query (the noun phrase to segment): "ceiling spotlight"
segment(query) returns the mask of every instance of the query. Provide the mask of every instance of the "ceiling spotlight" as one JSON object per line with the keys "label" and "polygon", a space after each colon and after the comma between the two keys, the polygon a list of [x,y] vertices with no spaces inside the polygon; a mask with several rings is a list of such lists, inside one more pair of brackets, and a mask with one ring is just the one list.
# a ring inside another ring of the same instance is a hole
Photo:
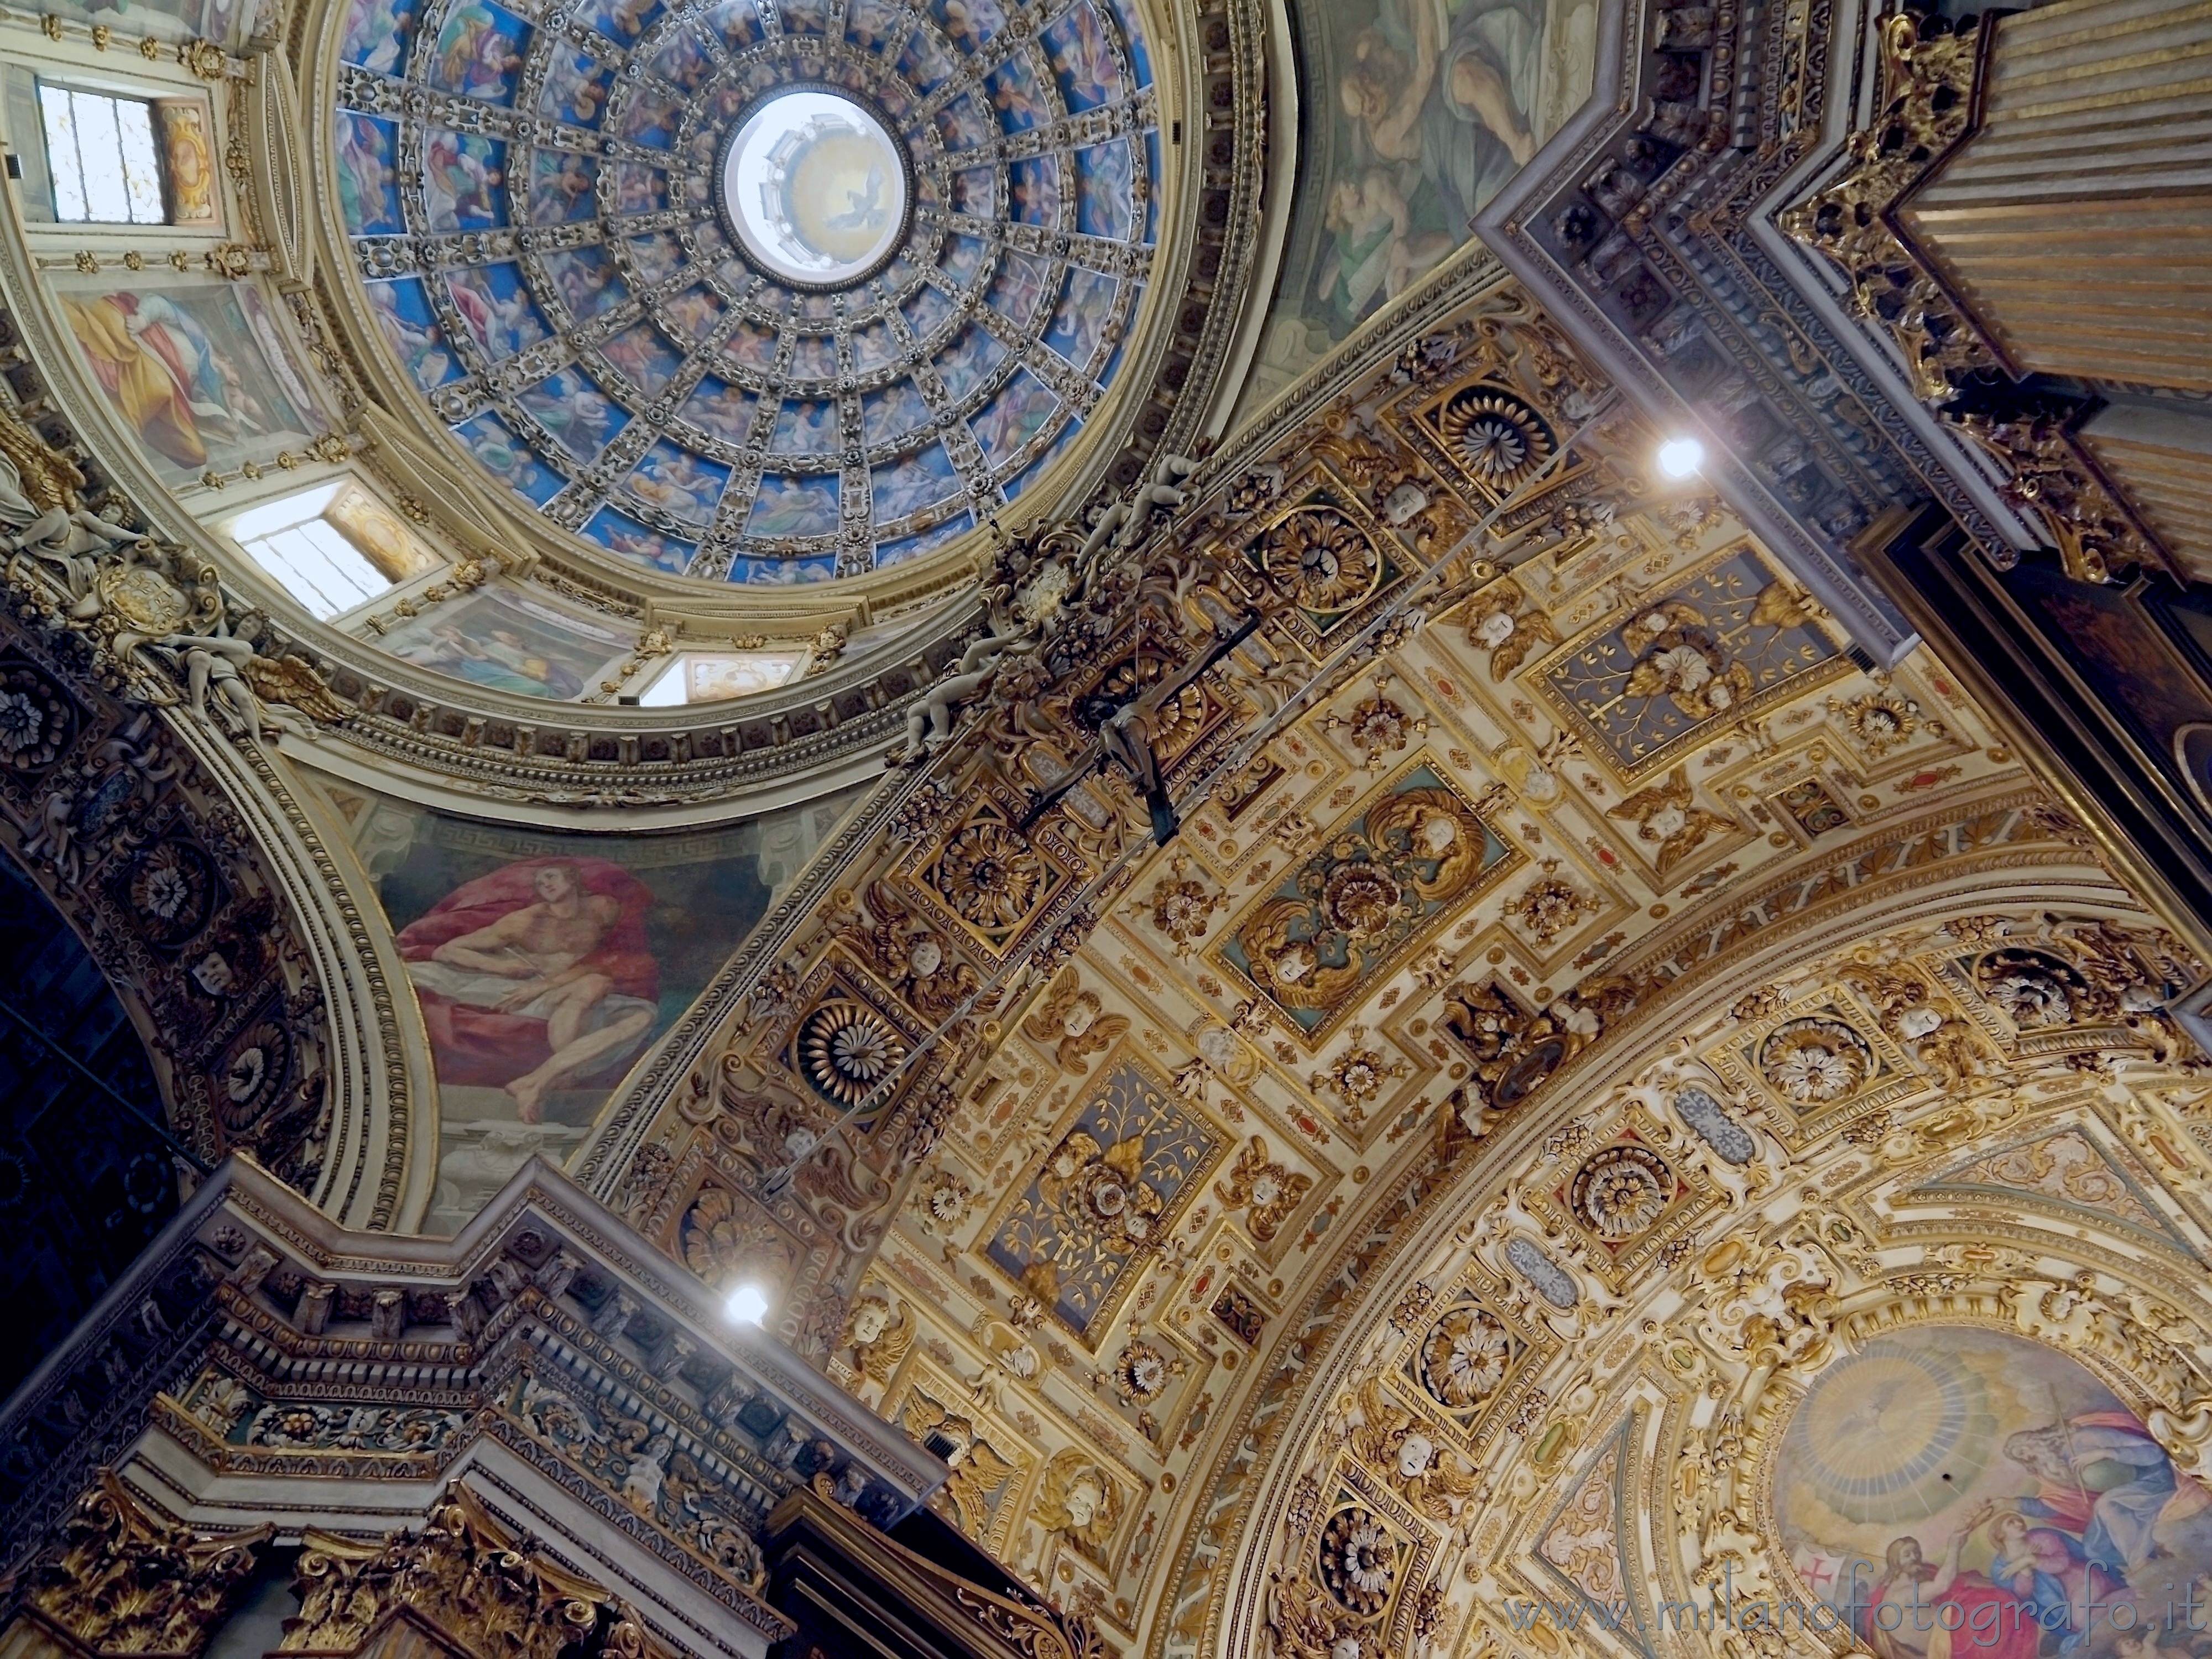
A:
{"label": "ceiling spotlight", "polygon": [[1705,448],[1700,441],[1692,437],[1677,436],[1662,442],[1656,451],[1656,460],[1660,471],[1669,478],[1680,480],[1692,477],[1700,470],[1705,461]]}
{"label": "ceiling spotlight", "polygon": [[748,1281],[738,1285],[731,1291],[725,1303],[725,1312],[733,1322],[757,1326],[762,1323],[769,1308],[769,1298],[765,1290],[757,1283]]}

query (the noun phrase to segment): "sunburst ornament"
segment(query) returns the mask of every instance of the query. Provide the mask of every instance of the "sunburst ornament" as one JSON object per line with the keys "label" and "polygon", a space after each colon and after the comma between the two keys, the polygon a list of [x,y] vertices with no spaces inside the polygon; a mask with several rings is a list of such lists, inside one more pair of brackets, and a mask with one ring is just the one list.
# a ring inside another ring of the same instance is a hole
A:
{"label": "sunburst ornament", "polygon": [[1557,452],[1557,444],[1547,423],[1528,403],[1513,394],[1493,388],[1475,387],[1460,392],[1447,402],[1438,414],[1437,423],[1460,461],[1483,486],[1503,495],[1542,471]]}
{"label": "sunburst ornament", "polygon": [[905,1043],[884,1019],[858,1003],[840,1000],[823,1004],[810,1013],[801,1025],[798,1042],[799,1058],[808,1080],[825,1097],[848,1108],[859,1104],[895,1070],[905,1055]]}

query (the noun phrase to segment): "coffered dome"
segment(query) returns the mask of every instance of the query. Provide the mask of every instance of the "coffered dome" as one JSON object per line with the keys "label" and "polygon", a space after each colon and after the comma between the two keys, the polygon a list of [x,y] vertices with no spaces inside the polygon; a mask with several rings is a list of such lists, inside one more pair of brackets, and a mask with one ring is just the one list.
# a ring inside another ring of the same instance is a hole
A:
{"label": "coffered dome", "polygon": [[333,149],[343,222],[382,336],[457,444],[546,519],[650,569],[748,584],[808,583],[898,563],[956,538],[1024,491],[1092,424],[1123,361],[1158,238],[1162,149],[1144,27],[1124,0],[938,0],[920,9],[879,0],[354,0],[343,33]]}

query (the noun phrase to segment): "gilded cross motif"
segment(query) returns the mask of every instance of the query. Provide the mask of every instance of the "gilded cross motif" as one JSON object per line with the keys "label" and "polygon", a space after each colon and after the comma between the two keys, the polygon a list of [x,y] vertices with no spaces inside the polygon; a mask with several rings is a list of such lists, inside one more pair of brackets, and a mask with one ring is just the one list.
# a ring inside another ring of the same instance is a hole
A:
{"label": "gilded cross motif", "polygon": [[1321,849],[1290,872],[1228,935],[1216,958],[1254,988],[1310,1048],[1317,1048],[1371,988],[1472,899],[1502,880],[1525,860],[1500,839],[1433,762],[1423,758],[1403,769],[1322,841]]}
{"label": "gilded cross motif", "polygon": [[1106,1322],[1134,1279],[1131,1271],[1158,1244],[1224,1146],[1224,1138],[1167,1084],[1126,1058],[1106,1071],[1096,1095],[1062,1133],[1014,1200],[1000,1215],[987,1248],[990,1259],[1079,1337]]}
{"label": "gilded cross motif", "polygon": [[1546,698],[1587,745],[1606,756],[1633,783],[1667,766],[1719,723],[1749,719],[1820,682],[1848,672],[1849,663],[1813,622],[1803,603],[1744,545],[1705,568],[1667,594],[1645,599],[1551,656],[1536,676]]}

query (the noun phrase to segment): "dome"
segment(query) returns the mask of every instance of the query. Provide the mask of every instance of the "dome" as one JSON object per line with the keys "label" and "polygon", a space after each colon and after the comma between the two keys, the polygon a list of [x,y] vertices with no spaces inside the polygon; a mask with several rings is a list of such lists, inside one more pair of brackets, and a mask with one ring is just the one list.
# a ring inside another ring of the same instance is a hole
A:
{"label": "dome", "polygon": [[532,18],[483,0],[355,0],[343,27],[334,150],[343,220],[383,337],[457,445],[541,517],[649,570],[748,584],[804,584],[895,565],[957,538],[1023,492],[1084,432],[1120,368],[1157,239],[1161,150],[1144,28],[1121,0],[1082,0],[1024,11],[989,0],[933,0],[932,4],[568,0]]}

